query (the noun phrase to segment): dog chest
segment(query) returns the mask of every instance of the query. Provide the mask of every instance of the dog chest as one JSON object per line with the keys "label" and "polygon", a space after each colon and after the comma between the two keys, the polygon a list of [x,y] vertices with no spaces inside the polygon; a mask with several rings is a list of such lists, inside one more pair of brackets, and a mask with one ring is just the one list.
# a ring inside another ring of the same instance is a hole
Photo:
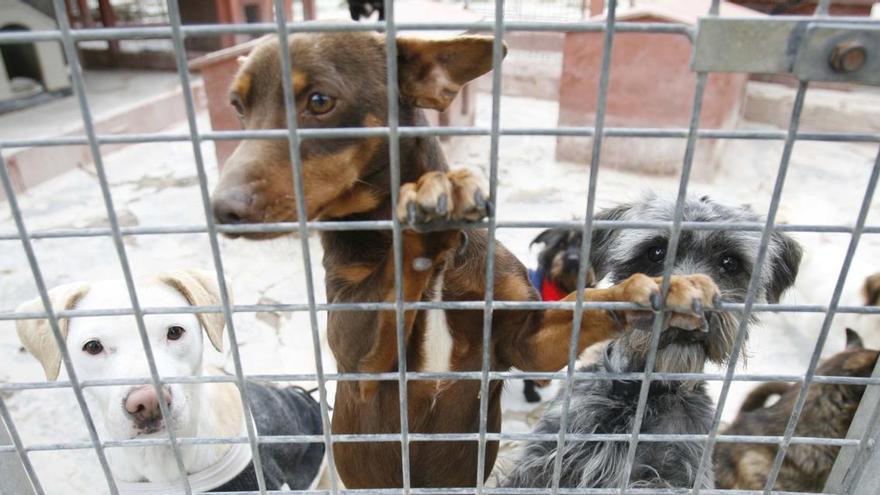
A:
{"label": "dog chest", "polygon": [[[443,372],[450,371],[454,342],[448,324],[445,311],[441,309],[431,309],[424,312],[424,336],[422,344],[422,365],[420,371],[427,372]],[[444,277],[442,273],[436,277],[432,287],[431,302],[438,302],[442,300]]]}

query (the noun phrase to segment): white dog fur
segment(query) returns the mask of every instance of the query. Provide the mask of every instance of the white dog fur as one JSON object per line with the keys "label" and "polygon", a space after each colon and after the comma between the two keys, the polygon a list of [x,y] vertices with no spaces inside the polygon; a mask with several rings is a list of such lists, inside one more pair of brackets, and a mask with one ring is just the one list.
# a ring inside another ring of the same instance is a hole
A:
{"label": "white dog fur", "polygon": [[[237,388],[231,383],[166,385],[171,396],[170,411],[172,418],[154,433],[141,433],[123,406],[126,396],[138,386],[108,386],[86,387],[85,394],[90,411],[94,414],[101,438],[107,440],[123,440],[135,438],[167,438],[168,422],[178,437],[238,437],[243,431],[243,411]],[[134,315],[62,318],[58,323],[65,338],[75,372],[80,380],[115,378],[148,378],[150,373]],[[204,331],[212,345],[220,352],[223,345],[224,318],[221,313],[144,315],[144,322],[160,377],[200,376],[206,374],[203,364]],[[219,304],[218,288],[213,274],[197,271],[174,271],[139,280],[136,285],[141,307],[211,306]],[[115,477],[120,481],[170,482],[180,477],[170,446],[107,448],[106,453]],[[49,292],[53,310],[130,308],[131,304],[124,280],[62,285]],[[61,356],[47,319],[19,320],[17,327],[18,334],[26,349],[42,363],[48,380],[55,380],[59,375]],[[180,449],[188,472],[197,472],[218,462],[232,446],[226,445],[181,445]],[[34,312],[44,310],[39,298],[18,306],[17,312]],[[102,352],[93,356],[82,349],[90,340],[99,340],[103,347]],[[185,331],[181,338],[170,341],[167,337],[170,326],[182,326]]]}

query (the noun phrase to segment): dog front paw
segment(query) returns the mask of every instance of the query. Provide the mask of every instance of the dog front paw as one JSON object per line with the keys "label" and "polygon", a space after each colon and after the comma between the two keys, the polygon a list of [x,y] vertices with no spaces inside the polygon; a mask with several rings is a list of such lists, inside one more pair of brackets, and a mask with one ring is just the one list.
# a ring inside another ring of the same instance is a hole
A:
{"label": "dog front paw", "polygon": [[[685,330],[695,330],[707,328],[704,310],[713,308],[720,295],[718,287],[710,277],[700,274],[683,276],[671,276],[669,289],[664,307],[667,311],[663,328],[673,327]],[[647,310],[648,306],[654,310],[660,309],[660,292],[663,277],[651,277],[641,274],[635,274],[620,284],[623,295],[623,300],[640,304],[646,307],[646,311],[632,310],[624,311],[628,327],[645,328],[653,321],[653,313]]]}
{"label": "dog front paw", "polygon": [[450,172],[429,172],[420,177],[416,183],[406,183],[401,186],[399,200],[395,210],[399,221],[418,230],[439,226],[446,222],[454,222],[459,221],[476,222],[489,215],[490,207],[488,195],[482,180],[468,170],[458,170]]}

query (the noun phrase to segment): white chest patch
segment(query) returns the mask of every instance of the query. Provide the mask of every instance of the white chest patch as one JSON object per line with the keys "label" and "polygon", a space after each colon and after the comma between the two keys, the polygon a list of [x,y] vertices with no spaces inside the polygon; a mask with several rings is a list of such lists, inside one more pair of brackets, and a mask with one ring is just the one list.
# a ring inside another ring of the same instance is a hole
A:
{"label": "white chest patch", "polygon": [[[427,311],[425,319],[426,328],[422,355],[425,357],[422,372],[443,372],[450,371],[450,364],[453,347],[453,340],[448,325],[444,310],[438,309],[432,309]],[[442,301],[443,275],[441,274],[436,280],[433,288],[434,292],[432,302]]]}

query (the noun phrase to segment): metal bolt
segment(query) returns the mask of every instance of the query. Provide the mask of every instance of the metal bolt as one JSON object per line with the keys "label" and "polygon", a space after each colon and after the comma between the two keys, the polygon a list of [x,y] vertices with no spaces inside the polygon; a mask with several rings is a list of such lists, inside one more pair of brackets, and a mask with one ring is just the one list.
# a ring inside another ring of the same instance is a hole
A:
{"label": "metal bolt", "polygon": [[862,68],[866,63],[868,54],[866,48],[859,42],[855,41],[839,42],[832,50],[829,59],[829,64],[834,72],[843,73],[848,73],[856,71]]}

